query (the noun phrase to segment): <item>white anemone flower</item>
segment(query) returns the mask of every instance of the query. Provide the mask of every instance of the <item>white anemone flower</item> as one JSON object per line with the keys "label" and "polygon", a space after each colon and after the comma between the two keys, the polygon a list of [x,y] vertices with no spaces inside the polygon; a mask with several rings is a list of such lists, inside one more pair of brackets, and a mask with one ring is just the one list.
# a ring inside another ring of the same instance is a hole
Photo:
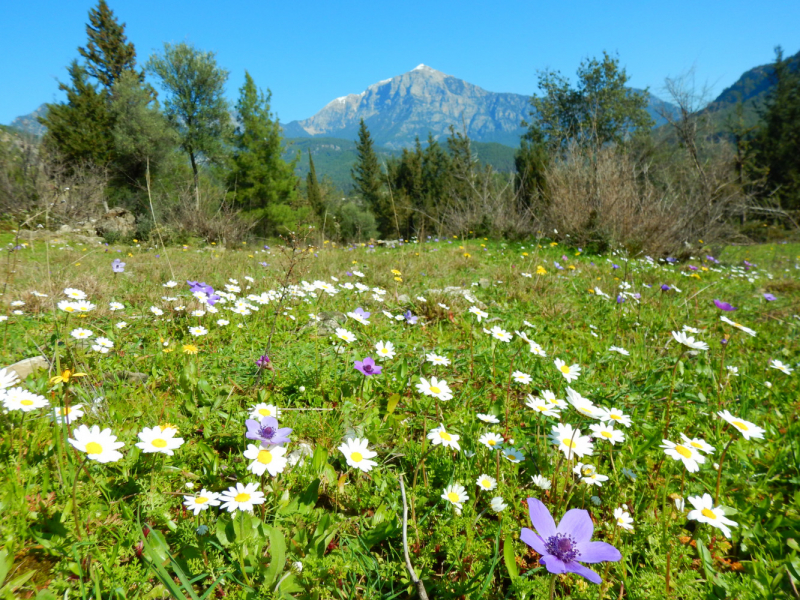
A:
{"label": "white anemone flower", "polygon": [[68,442],[79,451],[86,453],[88,459],[103,463],[115,462],[119,460],[124,456],[117,450],[125,445],[124,443],[115,441],[118,440],[109,427],[101,431],[99,426],[95,425],[90,428],[85,425],[82,425],[72,430],[75,439],[69,438]]}
{"label": "white anemone flower", "polygon": [[337,449],[345,456],[347,464],[352,467],[368,473],[373,467],[377,466],[378,463],[371,459],[377,456],[377,453],[368,448],[368,439],[352,439],[347,438]]}
{"label": "white anemone flower", "polygon": [[378,341],[375,347],[377,354],[378,360],[389,359],[394,358],[395,354],[395,348],[392,342],[388,342]]}
{"label": "white anemone flower", "polygon": [[223,503],[221,508],[233,513],[238,510],[244,512],[252,512],[255,505],[263,504],[265,500],[264,494],[258,490],[258,483],[249,483],[245,485],[238,483],[234,486],[232,486],[220,494],[220,499]]}
{"label": "white anemone flower", "polygon": [[247,450],[243,452],[244,457],[254,461],[248,466],[248,470],[258,476],[262,476],[266,470],[271,476],[274,477],[283,472],[287,464],[286,452],[286,448],[282,446],[275,446],[263,447],[259,445],[248,444]]}
{"label": "white anemone flower", "polygon": [[183,438],[175,437],[177,430],[172,428],[162,429],[159,425],[152,428],[144,428],[138,435],[138,439],[142,440],[134,445],[139,448],[145,453],[162,453],[170,456],[174,455],[174,450],[178,449],[184,442]]}
{"label": "white anemone flower", "polygon": [[201,512],[208,509],[211,506],[220,506],[220,494],[213,492],[211,492],[203,488],[196,496],[184,495],[184,506],[196,516]]}
{"label": "white anemone flower", "polygon": [[717,528],[729,539],[731,538],[731,532],[729,526],[737,527],[737,523],[726,518],[724,510],[721,506],[713,507],[713,500],[709,493],[705,493],[702,497],[698,496],[690,496],[686,499],[694,506],[694,510],[690,511],[686,518],[690,520],[695,520],[701,523],[705,523]]}

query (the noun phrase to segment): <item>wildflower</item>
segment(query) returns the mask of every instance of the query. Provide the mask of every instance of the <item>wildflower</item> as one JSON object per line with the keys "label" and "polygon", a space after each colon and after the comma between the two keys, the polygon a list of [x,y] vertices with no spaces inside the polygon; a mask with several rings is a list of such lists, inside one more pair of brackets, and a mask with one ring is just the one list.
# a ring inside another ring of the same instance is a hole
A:
{"label": "wildflower", "polygon": [[257,359],[255,363],[258,369],[270,368],[270,363],[271,363],[270,359],[268,355],[264,354]]}
{"label": "wildflower", "polygon": [[92,349],[97,352],[105,354],[109,352],[114,346],[113,342],[107,338],[103,337],[99,337],[95,339],[95,344],[92,345]]}
{"label": "wildflower", "polygon": [[579,563],[597,563],[606,561],[615,562],[621,560],[621,553],[609,543],[590,541],[593,530],[593,524],[587,511],[578,509],[568,510],[557,527],[550,513],[541,501],[529,497],[528,502],[530,519],[536,531],[526,528],[522,529],[520,539],[541,555],[540,562],[545,565],[550,573],[559,574],[570,572],[578,574],[593,583],[598,584],[602,582],[601,576]]}
{"label": "wildflower", "polygon": [[737,309],[730,304],[730,303],[722,301],[718,299],[714,299],[713,301],[716,307],[721,310],[726,311],[734,311]]}
{"label": "wildflower", "polygon": [[3,390],[0,394],[0,398],[5,409],[9,411],[15,410],[19,410],[23,412],[30,412],[49,405],[49,401],[43,396],[28,391],[20,387],[14,387]]}
{"label": "wildflower", "polygon": [[525,457],[520,451],[515,448],[509,446],[502,448],[502,454],[505,459],[513,463],[518,463],[523,461]]}
{"label": "wildflower", "polygon": [[541,398],[535,397],[529,394],[525,405],[537,412],[551,417],[559,417],[560,411],[558,407]]}
{"label": "wildflower", "polygon": [[534,342],[530,342],[529,347],[531,353],[537,356],[542,357],[547,357],[546,353],[543,349],[538,343]]}
{"label": "wildflower", "polygon": [[479,323],[485,318],[488,318],[488,313],[480,309],[476,306],[471,306],[468,312],[469,312],[475,315]]}
{"label": "wildflower", "polygon": [[162,287],[169,288],[173,288],[177,286],[179,284],[176,282],[171,280],[167,282],[163,284],[162,283]]}
{"label": "wildflower", "polygon": [[335,333],[338,338],[346,342],[346,343],[350,343],[356,340],[356,336],[354,334],[343,328],[336,328]]}
{"label": "wildflower", "polygon": [[460,445],[457,443],[461,436],[447,432],[443,424],[440,424],[440,427],[433,429],[428,433],[427,438],[431,440],[434,445],[441,445],[452,448],[456,450],[460,450]]}
{"label": "wildflower", "polygon": [[620,354],[625,356],[629,356],[630,355],[629,351],[628,351],[623,348],[615,346],[610,346],[609,349],[610,352],[616,352]]}
{"label": "wildflower", "polygon": [[92,311],[97,307],[93,304],[85,300],[81,300],[73,303],[73,308],[75,312],[83,313]]}
{"label": "wildflower", "polygon": [[371,323],[367,320],[370,317],[371,313],[364,311],[360,306],[353,311],[347,313],[347,316],[360,323],[364,325],[368,325]]}
{"label": "wildflower", "polygon": [[417,390],[424,395],[431,396],[444,401],[452,399],[453,395],[447,383],[443,380],[439,380],[435,377],[431,377],[430,384],[426,379],[421,377],[420,379],[420,383],[416,384]]}
{"label": "wildflower", "polygon": [[524,373],[520,371],[514,371],[512,374],[512,379],[516,382],[525,385],[529,385],[532,381],[532,377],[528,374]]}
{"label": "wildflower", "polygon": [[352,467],[359,469],[365,472],[369,472],[373,467],[377,466],[377,461],[369,460],[377,456],[377,453],[369,449],[367,439],[351,439],[347,438],[337,449],[345,456],[347,464]]}
{"label": "wildflower", "polygon": [[265,417],[273,417],[277,418],[280,417],[280,409],[273,405],[264,403],[260,403],[253,407],[252,406],[249,416],[253,419],[261,420]]}
{"label": "wildflower", "polygon": [[[193,344],[185,344],[183,345],[182,346],[182,352],[185,354],[196,355],[199,351],[199,347]],[[165,352],[167,351],[166,349]]]}
{"label": "wildflower", "polygon": [[447,366],[451,364],[451,361],[447,358],[443,356],[438,355],[434,353],[430,353],[426,355],[427,361],[435,365],[440,366]]}
{"label": "wildflower", "polygon": [[498,496],[493,498],[490,502],[490,506],[492,510],[496,513],[500,512],[507,508],[507,504],[505,503],[503,498]]}
{"label": "wildflower", "polygon": [[539,488],[543,490],[549,490],[551,487],[551,481],[541,475],[536,475],[531,477],[532,483]]}
{"label": "wildflower", "polygon": [[184,500],[184,506],[191,511],[192,511],[196,517],[201,512],[208,509],[211,506],[220,506],[220,494],[214,492],[210,492],[204,488],[195,496],[187,495],[183,496]]}
{"label": "wildflower", "polygon": [[752,438],[759,439],[763,439],[764,429],[748,421],[739,418],[732,415],[728,410],[725,410],[717,413],[719,417],[735,427],[747,441]]}
{"label": "wildflower", "polygon": [[503,437],[496,433],[485,433],[477,440],[482,444],[491,449],[498,449],[503,443]]}
{"label": "wildflower", "polygon": [[218,319],[216,322],[217,325],[221,327],[229,324],[229,321],[225,319]]}
{"label": "wildflower", "polygon": [[704,342],[695,340],[694,337],[688,336],[683,332],[675,332],[671,332],[674,339],[681,344],[695,350],[708,350],[708,345]]}
{"label": "wildflower", "polygon": [[581,373],[581,367],[576,364],[569,366],[562,360],[557,357],[554,361],[555,366],[566,380],[567,382],[571,382],[578,378]]}
{"label": "wildflower", "polygon": [[71,331],[70,334],[72,337],[78,340],[87,339],[93,336],[93,332],[90,330],[82,328],[78,328]]}
{"label": "wildflower", "polygon": [[593,424],[589,425],[589,428],[592,432],[592,437],[599,439],[604,439],[608,441],[614,446],[617,442],[621,443],[625,441],[625,435],[621,430],[615,429],[609,424],[601,423],[599,424]]}
{"label": "wildflower", "polygon": [[124,305],[118,302],[111,302],[109,305],[109,309],[112,311],[124,310]]}
{"label": "wildflower", "polygon": [[441,497],[454,505],[456,513],[460,514],[463,507],[463,503],[469,500],[469,498],[464,487],[457,482],[446,487]]}
{"label": "wildflower", "polygon": [[764,293],[763,296],[764,299],[769,302],[774,301],[777,299],[773,294],[769,293]]}
{"label": "wildflower", "polygon": [[686,517],[690,520],[695,520],[701,523],[705,523],[717,528],[729,539],[731,538],[731,532],[728,525],[736,527],[738,524],[726,518],[723,508],[719,506],[713,507],[712,497],[706,492],[702,497],[696,496],[688,496],[688,501],[694,506],[694,510],[690,511]]}
{"label": "wildflower", "polygon": [[18,376],[16,372],[12,370],[4,368],[0,368],[0,390],[6,389],[12,386],[19,381]]}
{"label": "wildflower", "polygon": [[245,435],[246,439],[257,440],[261,442],[262,447],[266,447],[274,445],[282,445],[290,441],[289,435],[293,430],[290,428],[280,428],[277,419],[271,416],[262,417],[259,421],[252,419],[245,420],[247,431]]}
{"label": "wildflower", "polygon": [[248,466],[248,470],[257,476],[262,476],[266,470],[271,476],[275,477],[284,470],[287,464],[287,459],[285,456],[286,450],[283,446],[277,445],[265,445],[258,446],[253,444],[248,444],[247,450],[243,453],[244,457],[254,461]]}
{"label": "wildflower", "polygon": [[594,405],[592,401],[584,397],[579,393],[570,387],[567,387],[567,399],[572,406],[580,413],[591,418],[600,419],[603,415],[602,409]]}
{"label": "wildflower", "polygon": [[513,339],[513,335],[498,326],[495,326],[490,329],[492,330],[483,329],[485,333],[489,334],[495,339],[508,343]]}
{"label": "wildflower", "polygon": [[407,310],[403,315],[403,317],[408,324],[413,325],[417,323],[419,317],[412,315],[411,310]]}
{"label": "wildflower", "polygon": [[497,486],[497,480],[485,474],[481,474],[476,481],[476,485],[482,490],[489,491],[494,490]]}
{"label": "wildflower", "polygon": [[183,445],[184,439],[174,437],[178,430],[171,428],[162,429],[158,426],[151,428],[145,428],[137,435],[141,441],[135,445],[145,453],[163,453],[170,456],[174,455],[173,451]]}
{"label": "wildflower", "polygon": [[378,354],[378,360],[394,358],[395,354],[394,346],[392,342],[385,342],[379,341],[375,347]]}
{"label": "wildflower", "polygon": [[543,399],[551,405],[560,409],[565,409],[569,405],[563,400],[557,399],[552,391],[548,390],[543,390],[541,393]]}
{"label": "wildflower", "polygon": [[707,443],[706,441],[700,438],[690,438],[683,433],[680,433],[681,436],[685,444],[686,445],[697,450],[706,454],[710,454],[714,452],[715,448]]}
{"label": "wildflower", "polygon": [[75,300],[85,300],[87,296],[83,291],[73,288],[66,288],[63,293],[68,297]]}
{"label": "wildflower", "polygon": [[573,472],[581,477],[581,482],[590,485],[601,487],[603,482],[608,481],[608,476],[598,474],[595,466],[581,463],[580,462],[573,468]]}
{"label": "wildflower", "polygon": [[756,335],[756,332],[752,329],[733,321],[725,316],[721,316],[720,319],[724,322],[729,324],[739,329],[744,332],[753,337]]}
{"label": "wildflower", "polygon": [[382,371],[382,367],[376,365],[374,360],[370,357],[366,357],[363,361],[355,361],[354,364],[355,369],[361,372],[364,376],[380,375]]}
{"label": "wildflower", "polygon": [[57,307],[61,310],[68,313],[77,312],[76,307],[76,303],[69,301],[66,300],[58,302]]}
{"label": "wildflower", "polygon": [[55,385],[59,383],[68,384],[71,379],[86,376],[86,373],[80,373],[74,372],[69,369],[65,369],[60,375],[52,377],[49,381],[50,385]]}
{"label": "wildflower", "polygon": [[567,459],[571,459],[576,455],[580,458],[593,455],[593,448],[590,437],[582,435],[579,429],[575,429],[569,424],[559,424],[553,426],[550,436],[551,442],[559,448],[564,454]]}
{"label": "wildflower", "polygon": [[737,376],[739,375],[739,371],[738,367],[728,365],[726,368],[730,376]]}
{"label": "wildflower", "polygon": [[254,505],[263,504],[265,501],[264,494],[258,490],[258,484],[249,482],[246,486],[239,482],[235,486],[232,486],[220,494],[220,500],[225,503],[220,507],[232,513],[237,511],[252,512]]}
{"label": "wildflower", "polygon": [[482,421],[488,423],[496,424],[500,422],[498,418],[494,415],[490,414],[485,414],[477,413],[477,418]]}
{"label": "wildflower", "polygon": [[661,447],[667,455],[676,460],[682,461],[686,469],[691,473],[699,471],[699,465],[705,463],[705,457],[698,452],[694,448],[680,444],[676,444],[668,440],[663,440]]}
{"label": "wildflower", "polygon": [[162,316],[163,314],[163,310],[157,307],[153,306],[151,306],[149,310],[150,310],[150,312],[156,316]]}
{"label": "wildflower", "polygon": [[774,359],[770,361],[769,367],[779,370],[783,372],[788,375],[792,373],[794,370],[787,365],[783,364],[780,360]]}
{"label": "wildflower", "polygon": [[68,439],[68,442],[76,449],[81,452],[85,452],[88,459],[103,463],[115,462],[121,459],[123,455],[117,450],[125,445],[124,443],[116,441],[116,436],[113,435],[111,429],[107,428],[101,431],[99,426],[95,425],[90,428],[85,425],[82,425],[72,430],[75,439]]}
{"label": "wildflower", "polygon": [[123,273],[125,268],[126,263],[123,262],[118,258],[113,261],[111,266],[114,273]]}
{"label": "wildflower", "polygon": [[633,529],[633,520],[629,513],[623,507],[619,507],[614,510],[613,516],[616,520],[618,526],[624,529],[632,531]]}
{"label": "wildflower", "polygon": [[602,421],[612,421],[620,424],[626,427],[631,427],[631,420],[629,416],[623,413],[620,409],[616,408],[607,409],[599,406],[597,409],[600,415],[598,418]]}

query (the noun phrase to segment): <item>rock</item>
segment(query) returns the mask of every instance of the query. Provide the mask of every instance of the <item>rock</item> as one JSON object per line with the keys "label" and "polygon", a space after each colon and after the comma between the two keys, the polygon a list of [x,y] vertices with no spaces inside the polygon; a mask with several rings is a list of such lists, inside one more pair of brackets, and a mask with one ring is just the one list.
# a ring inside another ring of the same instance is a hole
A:
{"label": "rock", "polygon": [[489,279],[485,278],[480,278],[479,283],[480,287],[485,288],[487,288],[491,286]]}
{"label": "rock", "polygon": [[346,315],[340,312],[332,311],[326,311],[319,314],[321,320],[316,324],[317,334],[323,336],[332,335],[336,329],[344,325],[347,320]]}
{"label": "rock", "polygon": [[410,303],[411,300],[409,295],[405,294],[400,294],[397,299],[397,302],[401,304],[406,304]]}
{"label": "rock", "polygon": [[14,371],[20,380],[23,380],[36,371],[50,369],[50,362],[43,356],[38,356],[32,358],[24,359],[6,368],[10,371]]}
{"label": "rock", "polygon": [[135,216],[129,211],[121,207],[117,207],[110,210],[97,220],[94,226],[97,233],[102,236],[112,233],[119,235],[121,237],[127,237],[132,235],[135,231]]}

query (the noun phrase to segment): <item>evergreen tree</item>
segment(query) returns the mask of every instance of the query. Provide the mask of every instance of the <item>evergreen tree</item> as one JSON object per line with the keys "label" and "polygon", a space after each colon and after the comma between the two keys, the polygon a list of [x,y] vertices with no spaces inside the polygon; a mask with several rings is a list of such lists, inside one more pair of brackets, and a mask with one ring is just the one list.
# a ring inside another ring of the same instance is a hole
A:
{"label": "evergreen tree", "polygon": [[538,126],[523,122],[522,126],[528,126],[527,132],[522,136],[519,148],[515,154],[515,187],[520,208],[528,208],[546,196],[546,183],[545,172],[549,158],[544,135]]}
{"label": "evergreen tree", "polygon": [[235,189],[237,203],[249,210],[258,210],[266,220],[260,229],[264,229],[273,224],[267,222],[276,215],[275,209],[277,205],[289,205],[294,202],[296,195],[297,179],[294,173],[295,161],[288,165],[282,158],[282,136],[279,123],[270,110],[271,91],[265,93],[257,88],[250,74],[246,70],[245,79],[236,108],[239,122],[234,135],[233,168],[229,177],[231,187]]}
{"label": "evergreen tree", "polygon": [[[167,93],[164,109],[169,122],[177,130],[180,146],[189,158],[193,174],[196,199],[196,209],[200,209],[199,178],[199,164],[201,160],[218,161],[225,157],[227,139],[231,128],[227,102],[224,97],[224,88],[229,73],[218,66],[213,52],[204,52],[187,43],[171,44],[165,43],[163,56],[152,55],[145,67],[158,78],[162,87]],[[244,184],[255,188],[256,180],[247,180]]]}
{"label": "evergreen tree", "polygon": [[321,189],[317,178],[316,171],[312,155],[310,149],[308,149],[309,167],[309,171],[306,177],[306,193],[309,204],[314,212],[319,218],[323,218],[325,208],[323,204]]}
{"label": "evergreen tree", "polygon": [[[125,71],[134,71],[136,66],[136,54],[133,43],[128,42],[124,32],[125,24],[120,24],[104,0],[99,0],[98,6],[89,12],[89,23],[85,26],[89,41],[86,48],[79,48],[80,55],[86,59],[86,71],[90,76],[95,78],[108,94]],[[144,81],[144,73],[139,71],[138,76],[140,83]]]}
{"label": "evergreen tree", "polygon": [[782,49],[778,46],[772,73],[772,87],[766,100],[762,114],[763,124],[754,141],[755,165],[753,169],[757,174],[765,173],[766,190],[768,195],[776,197],[784,209],[800,209],[800,153],[798,149],[800,142],[800,57],[784,59]]}
{"label": "evergreen tree", "polygon": [[357,159],[351,173],[355,188],[375,216],[380,233],[386,237],[392,233],[399,234],[395,211],[382,192],[382,182],[383,174],[374,149],[374,143],[367,127],[362,118],[359,125],[358,140],[356,144]]}
{"label": "evergreen tree", "polygon": [[455,127],[451,125],[449,129],[450,133],[447,142],[450,159],[452,183],[450,187],[451,200],[457,204],[469,202],[473,197],[475,189],[479,187],[480,174],[476,166],[477,158],[473,155],[469,138],[463,133],[455,131]]}

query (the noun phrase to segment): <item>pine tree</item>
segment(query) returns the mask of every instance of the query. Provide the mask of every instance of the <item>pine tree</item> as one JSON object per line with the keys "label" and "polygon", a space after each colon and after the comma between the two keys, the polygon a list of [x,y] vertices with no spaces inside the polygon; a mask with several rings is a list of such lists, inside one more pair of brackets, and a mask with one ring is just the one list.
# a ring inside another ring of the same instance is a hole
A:
{"label": "pine tree", "polygon": [[306,177],[306,193],[309,204],[314,212],[319,218],[323,218],[324,208],[320,186],[317,178],[316,171],[312,155],[310,149],[308,149],[309,167],[309,171]]}
{"label": "pine tree", "polygon": [[[236,190],[236,202],[249,210],[258,210],[266,220],[275,215],[275,206],[280,205],[290,206],[294,201],[296,196],[297,179],[294,173],[296,160],[289,164],[282,157],[282,136],[279,123],[270,110],[271,91],[265,93],[257,88],[250,74],[246,71],[244,84],[240,90],[240,97],[236,106],[239,122],[234,135],[233,168],[230,175],[230,183]],[[275,224],[264,221],[262,230]]]}
{"label": "pine tree", "polygon": [[374,149],[374,143],[367,127],[362,118],[359,125],[358,140],[356,144],[357,159],[351,173],[355,188],[375,216],[381,235],[387,236],[392,234],[399,235],[398,226],[395,212],[382,193],[382,180],[383,174]]}
{"label": "pine tree", "polygon": [[[95,78],[109,96],[114,85],[125,71],[134,71],[136,66],[136,53],[133,44],[127,41],[125,34],[125,24],[120,24],[104,0],[99,0],[98,6],[89,12],[89,23],[85,26],[89,41],[86,48],[79,48],[80,55],[86,59],[86,71],[90,76]],[[138,75],[140,82],[144,82],[144,73],[139,71]]]}
{"label": "pine tree", "polygon": [[523,126],[529,126],[528,131],[522,136],[519,148],[515,154],[515,187],[520,208],[529,208],[538,201],[543,200],[546,196],[546,183],[545,172],[549,158],[543,133],[539,127],[523,122]]}

